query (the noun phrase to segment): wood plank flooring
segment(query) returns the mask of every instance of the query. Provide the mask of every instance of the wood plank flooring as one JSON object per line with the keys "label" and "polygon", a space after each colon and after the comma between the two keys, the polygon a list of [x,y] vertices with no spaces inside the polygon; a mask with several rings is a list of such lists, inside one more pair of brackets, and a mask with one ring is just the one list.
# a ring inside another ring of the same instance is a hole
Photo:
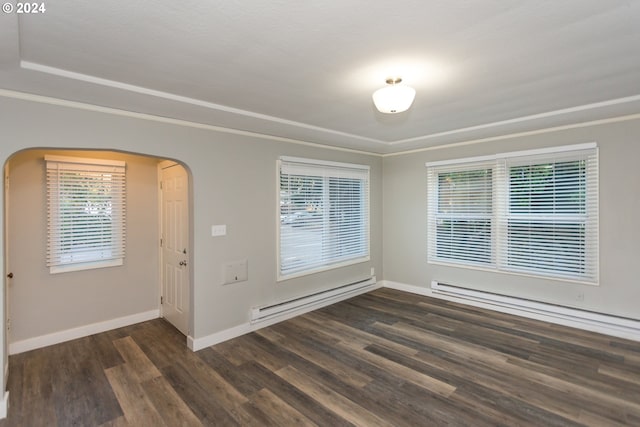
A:
{"label": "wood plank flooring", "polygon": [[439,426],[640,426],[640,343],[634,342],[387,289],[380,289],[194,353],[186,348],[184,337],[167,323],[159,319],[10,357],[10,415],[0,426]]}

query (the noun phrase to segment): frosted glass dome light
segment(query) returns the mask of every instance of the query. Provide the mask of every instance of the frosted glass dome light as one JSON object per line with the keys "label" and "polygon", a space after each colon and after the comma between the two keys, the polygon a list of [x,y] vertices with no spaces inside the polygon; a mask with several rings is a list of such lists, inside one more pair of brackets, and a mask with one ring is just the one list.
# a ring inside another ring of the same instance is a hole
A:
{"label": "frosted glass dome light", "polygon": [[384,87],[374,92],[372,98],[376,107],[381,113],[392,114],[403,112],[410,108],[414,100],[416,92],[412,87],[398,84],[403,80],[400,78],[390,78],[386,80],[387,86]]}

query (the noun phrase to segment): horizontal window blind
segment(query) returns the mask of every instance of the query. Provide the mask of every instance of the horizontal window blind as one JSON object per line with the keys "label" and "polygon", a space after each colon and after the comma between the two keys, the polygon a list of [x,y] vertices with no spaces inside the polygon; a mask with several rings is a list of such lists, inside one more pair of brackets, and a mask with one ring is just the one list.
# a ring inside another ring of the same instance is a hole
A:
{"label": "horizontal window blind", "polygon": [[573,149],[536,150],[534,154],[520,153],[496,155],[493,160],[484,157],[482,162],[449,161],[428,167],[428,258],[430,262],[441,262],[484,267],[492,269],[596,283],[598,279],[598,164],[597,147],[581,147]]}
{"label": "horizontal window blind", "polygon": [[598,210],[597,156],[595,149],[557,154],[553,156],[536,156],[507,159],[499,164],[498,168],[506,183],[505,201],[501,203],[503,222],[503,228],[498,246],[502,251],[501,257],[504,267],[512,271],[550,275],[557,277],[593,281],[597,280]]}
{"label": "horizontal window blind", "polygon": [[125,253],[125,166],[123,162],[103,161],[91,159],[80,159],[52,156],[46,156],[48,211],[48,245],[47,264],[53,272],[67,271],[65,267],[78,267],[70,269],[93,268],[102,264],[116,265],[122,263]]}
{"label": "horizontal window blind", "polygon": [[429,247],[429,259],[445,259],[449,261],[489,265],[493,265],[492,240],[493,218],[493,169],[491,165],[483,164],[474,164],[461,167],[452,167],[429,169],[428,184],[432,196],[429,203],[430,211],[428,228],[430,232]]}
{"label": "horizontal window blind", "polygon": [[320,163],[304,159],[282,158],[280,162],[279,185],[279,275],[285,277],[368,259],[369,255],[369,168],[364,166],[324,162]]}

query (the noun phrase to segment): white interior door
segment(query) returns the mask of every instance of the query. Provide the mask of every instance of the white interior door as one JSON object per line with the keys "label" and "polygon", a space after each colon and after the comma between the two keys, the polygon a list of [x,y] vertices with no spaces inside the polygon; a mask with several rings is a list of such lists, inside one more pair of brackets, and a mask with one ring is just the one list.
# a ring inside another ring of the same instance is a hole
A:
{"label": "white interior door", "polygon": [[182,166],[176,164],[162,168],[161,176],[162,246],[162,291],[161,306],[162,316],[166,319],[185,335],[189,334],[188,326],[190,306],[189,291],[190,266],[189,251],[188,179],[186,171]]}

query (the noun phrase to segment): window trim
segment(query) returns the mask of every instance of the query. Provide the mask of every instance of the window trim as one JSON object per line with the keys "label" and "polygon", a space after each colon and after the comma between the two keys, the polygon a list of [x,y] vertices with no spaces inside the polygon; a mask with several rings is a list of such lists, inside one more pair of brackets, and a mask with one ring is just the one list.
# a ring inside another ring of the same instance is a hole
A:
{"label": "window trim", "polygon": [[[596,163],[595,188],[588,192],[596,199],[591,203],[587,200],[585,207],[595,217],[585,223],[585,227],[590,227],[590,232],[596,234],[592,238],[595,244],[591,254],[593,261],[593,278],[583,278],[558,276],[554,271],[548,273],[520,271],[508,268],[502,259],[509,246],[500,247],[498,240],[504,241],[502,236],[504,225],[499,224],[500,221],[506,221],[509,216],[507,204],[510,196],[509,191],[508,172],[509,166],[508,162],[518,158],[541,156],[552,157],[554,153],[558,154],[594,150],[596,154],[596,162],[598,162],[598,147],[596,142],[586,143],[501,153],[483,156],[429,162],[425,163],[428,173],[437,173],[437,169],[445,169],[449,166],[453,168],[458,166],[465,171],[466,166],[472,168],[476,165],[494,162],[494,175],[493,198],[494,202],[491,245],[493,263],[485,265],[436,259],[432,254],[435,249],[433,238],[433,220],[437,203],[433,203],[438,193],[433,191],[428,181],[427,208],[427,232],[428,250],[427,263],[435,265],[439,265],[511,275],[598,286],[600,279],[599,252],[599,179],[598,167]],[[499,168],[504,168],[505,177],[499,178],[497,173]],[[587,175],[587,183],[590,181]]]}
{"label": "window trim", "polygon": [[118,239],[121,243],[121,257],[69,263],[57,263],[51,260],[52,246],[51,234],[53,231],[50,218],[47,222],[47,264],[50,274],[55,274],[101,268],[120,266],[124,264],[126,240],[126,165],[125,161],[105,159],[85,158],[55,155],[44,155],[45,167],[45,184],[47,189],[45,196],[48,204],[47,213],[50,217],[53,213],[53,209],[57,209],[58,204],[57,200],[53,201],[49,192],[49,187],[51,184],[49,180],[49,169],[59,169],[56,167],[50,167],[55,165],[72,164],[77,165],[79,169],[85,169],[89,171],[95,171],[100,168],[112,168],[123,174],[122,183],[122,190],[120,194],[122,205],[120,216],[121,225],[118,231]]}
{"label": "window trim", "polygon": [[[276,171],[275,175],[276,183],[276,250],[276,282],[281,282],[322,272],[370,261],[371,253],[371,212],[370,207],[371,203],[370,198],[370,166],[366,165],[329,161],[287,156],[280,156],[276,163]],[[281,219],[280,221],[281,208],[280,179],[282,162],[292,162],[317,166],[323,166],[339,168],[360,169],[367,172],[367,183],[365,191],[367,216],[366,221],[366,256],[351,259],[296,272],[288,274],[282,274],[281,267]]]}
{"label": "window trim", "polygon": [[[489,262],[478,262],[450,259],[444,262],[448,264],[459,266],[474,266],[484,268],[496,268],[496,257],[493,249],[495,245],[496,218],[493,209],[490,213],[484,215],[491,222],[490,258]],[[440,192],[436,182],[436,191],[428,193],[428,203],[427,216],[428,220],[427,229],[428,236],[434,234],[437,224],[439,218],[446,217],[438,212],[438,203]],[[447,171],[452,172],[456,169],[460,169],[461,173],[474,170],[492,170],[492,188],[495,188],[496,182],[495,165],[485,159],[481,161],[473,161],[461,163],[460,165],[451,164]],[[428,170],[428,186],[430,186],[430,180],[438,177],[438,168]],[[435,240],[428,239],[428,255],[437,250],[437,246],[435,246]],[[474,215],[469,215],[465,218],[459,214],[458,219],[465,219],[472,221],[474,217],[479,219],[483,215],[478,214]],[[492,206],[496,204],[495,197],[492,198]],[[431,173],[437,175],[432,178]],[[492,197],[496,193],[492,192]],[[455,214],[449,217],[455,217]]]}

